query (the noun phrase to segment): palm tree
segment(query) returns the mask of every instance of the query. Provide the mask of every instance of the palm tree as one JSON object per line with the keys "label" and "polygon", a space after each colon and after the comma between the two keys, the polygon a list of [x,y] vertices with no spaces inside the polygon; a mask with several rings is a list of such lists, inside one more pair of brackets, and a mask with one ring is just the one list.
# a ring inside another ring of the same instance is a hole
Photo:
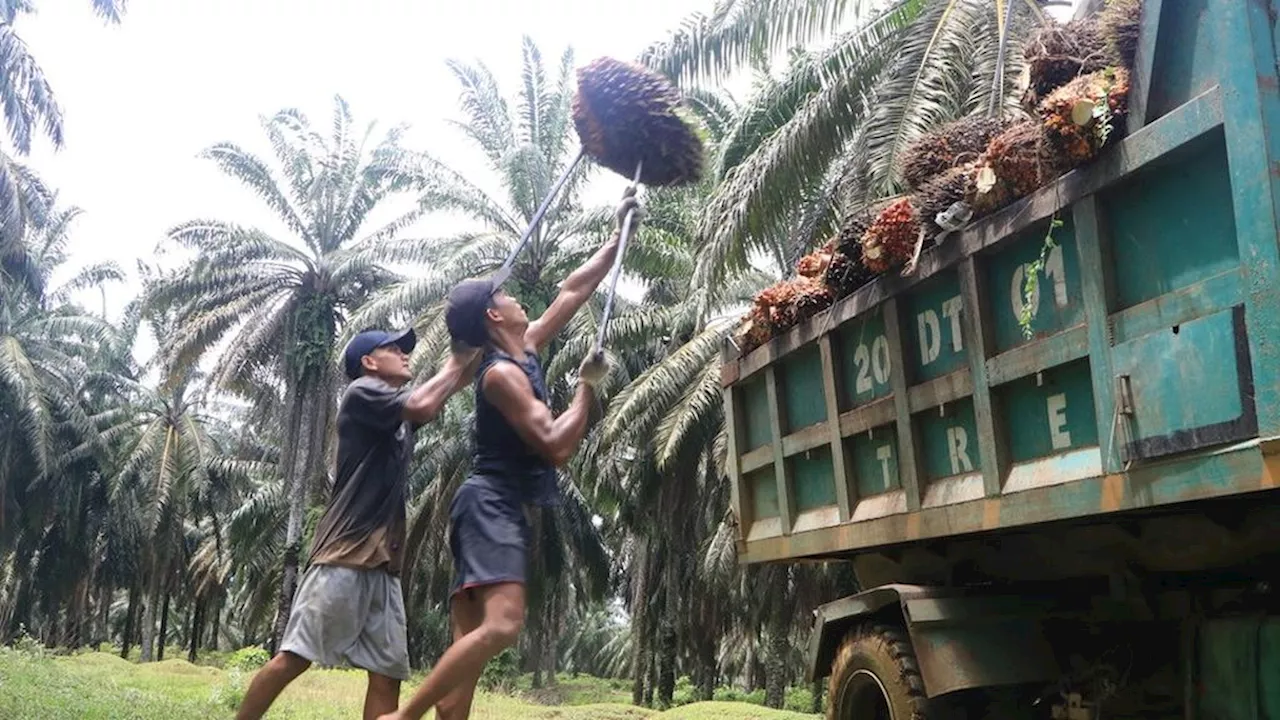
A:
{"label": "palm tree", "polygon": [[[21,15],[34,12],[36,8],[30,0],[0,0],[0,95],[7,136],[20,157],[28,154],[35,134],[43,134],[57,148],[62,147],[62,113],[44,73],[16,31],[15,24]],[[8,235],[24,223],[38,217],[43,205],[43,189],[27,169],[0,148],[0,256]],[[90,0],[94,11],[107,22],[119,23],[124,10],[125,0]]]}
{"label": "palm tree", "polygon": [[95,542],[106,513],[100,459],[104,445],[97,433],[96,413],[100,398],[92,386],[98,368],[94,357],[117,342],[115,330],[71,303],[71,295],[78,289],[121,277],[112,264],[86,268],[61,287],[50,287],[50,279],[66,260],[66,232],[78,210],[55,208],[52,193],[48,215],[10,235],[0,260],[0,557],[10,570],[21,564],[26,572],[8,574],[0,588],[0,638],[9,638],[18,623],[37,629],[46,642],[77,646],[87,637],[86,621],[94,568]]}
{"label": "palm tree", "polygon": [[[182,270],[157,279],[148,293],[151,307],[176,313],[177,335],[170,340],[170,367],[182,368],[211,353],[222,340],[228,340],[212,369],[210,384],[272,411],[284,429],[280,468],[289,505],[275,638],[284,630],[295,589],[304,517],[309,495],[326,480],[323,470],[339,384],[333,351],[352,311],[366,302],[373,293],[398,278],[382,264],[393,260],[394,242],[428,207],[414,200],[424,183],[420,159],[399,145],[405,128],[392,128],[371,148],[372,125],[359,133],[345,100],[335,98],[331,135],[323,136],[298,110],[284,110],[261,121],[279,166],[275,171],[264,160],[238,145],[223,142],[208,149],[203,155],[256,194],[290,232],[287,238],[273,237],[265,231],[220,220],[192,220],[170,230],[170,241],[197,254]],[[404,204],[384,225],[368,227],[374,212]]]}
{"label": "palm tree", "polygon": [[[220,451],[213,434],[215,419],[206,414],[198,387],[199,373],[193,369],[173,374],[162,387],[154,388],[121,378],[120,382],[129,401],[111,414],[109,426],[102,431],[102,439],[118,451],[117,468],[111,480],[112,497],[131,495],[139,501],[141,538],[147,584],[146,604],[142,622],[142,662],[151,661],[157,612],[163,594],[166,601],[171,590],[170,579],[184,564],[175,551],[182,547],[188,524],[201,521],[201,511],[211,507],[209,500],[218,476],[212,471]],[[157,337],[165,337],[163,323],[156,323]]]}
{"label": "palm tree", "polygon": [[[71,290],[84,284],[87,277],[81,274],[64,287],[36,295],[28,285],[0,280],[0,482],[0,547],[21,518],[24,506],[41,482],[56,475],[62,464],[70,459],[62,450],[58,434],[63,426],[69,426],[80,439],[93,442],[96,429],[79,395],[80,381],[87,373],[85,359],[96,344],[107,342],[111,331],[106,323],[65,302]],[[59,254],[50,251],[56,240],[37,248],[36,263],[56,262]],[[53,268],[49,265],[35,265],[26,277],[43,283]],[[109,273],[96,274],[98,268],[89,274],[100,278]]]}
{"label": "palm tree", "polygon": [[711,81],[754,64],[759,70],[782,48],[795,48],[782,78],[761,77],[756,93],[724,145],[714,169],[719,183],[699,231],[712,248],[699,272],[712,283],[727,269],[745,266],[753,251],[769,252],[782,240],[787,248],[786,264],[832,233],[843,213],[856,212],[903,189],[897,163],[909,142],[951,119],[1015,107],[1013,90],[1022,66],[1021,52],[1004,52],[1002,73],[996,73],[1002,37],[1007,48],[1018,48],[1043,16],[1038,0],[899,0],[884,5],[836,0],[721,0],[712,16],[692,16],[678,32],[645,52],[646,63],[688,83]]}

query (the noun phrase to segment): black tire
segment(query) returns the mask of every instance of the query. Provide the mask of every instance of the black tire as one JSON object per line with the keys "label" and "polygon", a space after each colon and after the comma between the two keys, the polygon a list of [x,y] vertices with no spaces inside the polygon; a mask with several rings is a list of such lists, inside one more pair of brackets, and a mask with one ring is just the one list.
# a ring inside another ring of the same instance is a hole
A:
{"label": "black tire", "polygon": [[869,623],[854,628],[846,636],[836,653],[829,680],[828,720],[936,720],[931,703],[926,695],[914,652],[908,637],[902,629],[881,623]]}

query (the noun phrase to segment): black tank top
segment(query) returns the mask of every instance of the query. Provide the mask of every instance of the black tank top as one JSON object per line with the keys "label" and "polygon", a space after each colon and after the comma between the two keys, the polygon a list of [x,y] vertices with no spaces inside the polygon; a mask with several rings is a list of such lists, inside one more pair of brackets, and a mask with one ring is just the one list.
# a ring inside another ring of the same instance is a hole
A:
{"label": "black tank top", "polygon": [[523,362],[502,351],[487,349],[475,376],[475,392],[476,416],[473,440],[473,474],[469,482],[485,486],[526,503],[548,506],[558,503],[559,495],[556,468],[528,446],[497,408],[487,400],[482,389],[484,376],[493,365],[499,362],[510,362],[520,367],[529,379],[536,400],[549,404],[544,372],[536,354],[528,351]]}

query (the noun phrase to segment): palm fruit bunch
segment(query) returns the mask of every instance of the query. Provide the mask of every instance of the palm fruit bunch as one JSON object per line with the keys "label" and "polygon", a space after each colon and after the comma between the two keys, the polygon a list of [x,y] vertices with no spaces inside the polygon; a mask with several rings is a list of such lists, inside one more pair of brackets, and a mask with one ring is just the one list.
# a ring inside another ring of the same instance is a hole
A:
{"label": "palm fruit bunch", "polygon": [[881,210],[861,238],[862,259],[867,268],[877,274],[904,263],[912,257],[922,229],[916,209],[909,196],[900,198]]}
{"label": "palm fruit bunch", "polygon": [[925,230],[926,238],[932,239],[944,231],[937,221],[937,216],[951,208],[953,204],[964,201],[971,194],[974,178],[975,161],[948,170],[926,181],[913,196],[913,203],[918,208],[921,222]]}
{"label": "palm fruit bunch", "polygon": [[1142,6],[1141,0],[1109,0],[1099,15],[1100,30],[1107,44],[1108,48],[1126,68],[1133,68],[1135,60],[1140,29]]}
{"label": "palm fruit bunch", "polygon": [[834,299],[830,290],[817,279],[802,276],[781,281],[759,292],[753,304],[737,334],[737,341],[743,352],[748,352],[766,343],[774,337],[831,305]]}
{"label": "palm fruit bunch", "polygon": [[1077,166],[1094,158],[1104,145],[1118,135],[1122,127],[1120,121],[1127,113],[1127,96],[1129,89],[1129,72],[1123,67],[1116,66],[1079,77],[1049,94],[1041,104],[1039,110],[1049,139],[1066,158],[1071,166]]}
{"label": "palm fruit bunch", "polygon": [[1067,168],[1067,164],[1047,136],[1047,132],[1041,121],[1025,120],[1015,124],[992,140],[987,149],[974,165],[973,182],[966,199],[978,216],[990,213],[1013,201],[1030,194],[1054,180]]}
{"label": "palm fruit bunch", "polygon": [[585,151],[601,165],[626,177],[634,176],[637,165],[641,164],[640,182],[652,186],[669,186],[695,182],[701,179],[705,163],[703,143],[696,123],[682,104],[680,93],[666,78],[639,65],[602,57],[577,70],[578,90],[571,105],[575,128]]}
{"label": "palm fruit bunch", "polygon": [[838,233],[834,239],[834,252],[824,280],[836,299],[844,298],[875,278],[875,274],[865,266],[862,256],[861,240],[872,220],[868,215],[861,213],[849,213],[842,219]]}
{"label": "palm fruit bunch", "polygon": [[835,243],[829,242],[799,259],[796,269],[798,275],[809,279],[820,280],[824,279],[833,260],[835,252]]}
{"label": "palm fruit bunch", "polygon": [[902,177],[913,190],[919,189],[932,177],[966,163],[974,161],[985,149],[992,138],[1009,126],[1009,120],[1005,118],[973,115],[950,122],[915,140],[904,149],[899,167]]}
{"label": "palm fruit bunch", "polygon": [[735,332],[734,340],[740,349],[741,353],[745,354],[767,343],[772,338],[772,324],[770,307],[761,303],[757,298],[749,312],[743,317],[741,325]]}
{"label": "palm fruit bunch", "polygon": [[1097,18],[1090,16],[1064,24],[1050,23],[1041,28],[1028,42],[1024,49],[1024,56],[1028,64],[1029,84],[1023,98],[1023,106],[1030,113],[1043,97],[1080,75],[1097,71],[1115,63],[1118,59],[1109,49]]}

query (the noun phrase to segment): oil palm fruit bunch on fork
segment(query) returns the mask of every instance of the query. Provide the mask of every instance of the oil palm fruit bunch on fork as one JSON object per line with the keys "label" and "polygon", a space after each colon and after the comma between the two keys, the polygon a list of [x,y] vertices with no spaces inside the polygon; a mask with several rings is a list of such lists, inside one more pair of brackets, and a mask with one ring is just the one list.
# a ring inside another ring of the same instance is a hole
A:
{"label": "oil palm fruit bunch on fork", "polygon": [[[638,65],[602,56],[577,71],[578,87],[572,106],[575,129],[581,143],[581,149],[556,182],[538,209],[525,233],[500,270],[501,281],[536,230],[547,210],[584,156],[589,155],[601,166],[632,179],[632,185],[673,186],[697,182],[701,179],[705,164],[703,139],[683,103],[679,91],[664,77]],[[596,342],[596,352],[601,350],[612,307],[633,216],[629,211],[622,225],[618,249],[612,269],[607,299]]]}

